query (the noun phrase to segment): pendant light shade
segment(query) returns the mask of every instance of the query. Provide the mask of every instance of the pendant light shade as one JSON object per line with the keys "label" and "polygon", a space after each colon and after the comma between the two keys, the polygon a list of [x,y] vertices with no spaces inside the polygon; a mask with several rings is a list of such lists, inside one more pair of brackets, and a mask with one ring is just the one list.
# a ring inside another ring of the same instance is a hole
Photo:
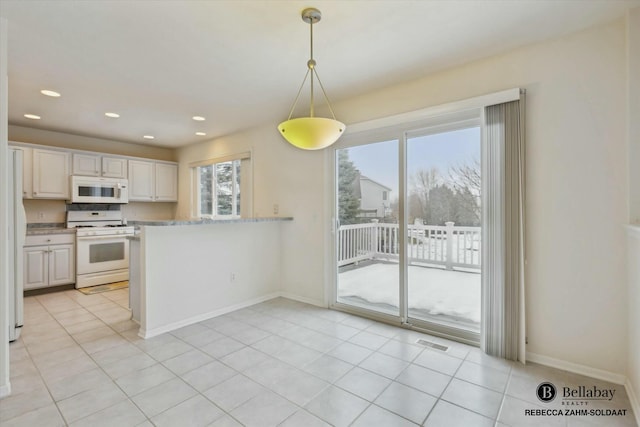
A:
{"label": "pendant light shade", "polygon": [[301,118],[291,119],[281,123],[278,128],[284,138],[293,145],[299,148],[309,150],[317,150],[325,148],[331,145],[338,140],[345,128],[344,124],[334,119],[317,117],[305,117]]}
{"label": "pendant light shade", "polygon": [[[313,7],[302,10],[302,17],[303,21],[310,24],[310,58],[307,64],[307,71],[291,109],[288,119],[278,125],[278,129],[283,137],[291,144],[299,148],[307,150],[318,150],[328,147],[338,140],[346,128],[344,124],[336,120],[328,98],[316,70],[316,62],[313,58],[313,24],[319,22],[321,18],[321,12]],[[309,117],[291,118],[307,78],[310,78],[310,112]],[[314,80],[317,80],[333,118],[314,117]]]}

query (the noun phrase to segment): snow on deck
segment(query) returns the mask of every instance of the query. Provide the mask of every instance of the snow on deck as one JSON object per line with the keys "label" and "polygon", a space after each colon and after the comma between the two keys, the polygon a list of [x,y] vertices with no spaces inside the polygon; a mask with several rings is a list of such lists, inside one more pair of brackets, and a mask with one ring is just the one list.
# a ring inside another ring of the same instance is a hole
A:
{"label": "snow on deck", "polygon": [[[408,288],[409,296],[409,310],[418,310],[432,316],[444,315],[480,324],[481,290],[481,274],[415,266],[411,265],[408,270],[409,274]],[[395,307],[399,307],[398,264],[390,263],[375,263],[339,273],[338,284],[338,298],[356,297],[372,304],[387,304]]]}

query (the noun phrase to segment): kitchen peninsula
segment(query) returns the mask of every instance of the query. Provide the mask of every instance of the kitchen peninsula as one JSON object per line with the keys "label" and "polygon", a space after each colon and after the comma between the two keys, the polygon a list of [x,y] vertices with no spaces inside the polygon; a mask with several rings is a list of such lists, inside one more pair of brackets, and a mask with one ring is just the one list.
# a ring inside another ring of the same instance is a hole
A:
{"label": "kitchen peninsula", "polygon": [[210,219],[181,221],[130,221],[137,229],[136,237],[131,238],[130,259],[130,287],[133,318],[140,323],[139,336],[148,338],[277,296],[281,277],[281,228],[283,223],[293,218],[248,218],[221,220]]}

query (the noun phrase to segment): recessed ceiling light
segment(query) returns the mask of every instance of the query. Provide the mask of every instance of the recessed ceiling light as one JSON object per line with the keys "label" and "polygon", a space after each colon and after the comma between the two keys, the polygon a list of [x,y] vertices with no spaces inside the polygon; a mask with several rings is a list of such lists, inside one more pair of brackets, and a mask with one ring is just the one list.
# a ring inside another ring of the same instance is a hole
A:
{"label": "recessed ceiling light", "polygon": [[41,117],[37,115],[31,114],[24,114],[24,117],[30,119],[37,120],[41,119]]}
{"label": "recessed ceiling light", "polygon": [[192,119],[196,121],[205,121],[206,119],[204,117],[200,116],[193,116]]}
{"label": "recessed ceiling light", "polygon": [[195,134],[198,136],[204,136],[207,134],[204,132],[196,132]]}
{"label": "recessed ceiling light", "polygon": [[154,136],[150,135],[144,135],[143,137],[144,139],[148,139],[150,140],[155,138]]}
{"label": "recessed ceiling light", "polygon": [[119,118],[120,116],[119,114],[111,112],[107,112],[106,111],[105,116],[112,118]]}
{"label": "recessed ceiling light", "polygon": [[55,91],[44,89],[46,90],[41,90],[41,93],[44,95],[52,97],[60,97],[61,95],[61,94]]}

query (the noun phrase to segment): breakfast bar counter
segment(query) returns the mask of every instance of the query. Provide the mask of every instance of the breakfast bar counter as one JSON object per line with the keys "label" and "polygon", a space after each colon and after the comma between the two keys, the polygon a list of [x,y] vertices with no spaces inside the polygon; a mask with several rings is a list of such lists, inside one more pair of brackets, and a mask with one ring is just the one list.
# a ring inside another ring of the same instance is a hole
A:
{"label": "breakfast bar counter", "polygon": [[281,226],[293,218],[246,218],[248,219],[165,221],[129,221],[129,225],[136,226],[136,235],[130,239],[130,287],[133,318],[140,323],[139,336],[147,338],[272,298],[277,296],[281,278]]}
{"label": "breakfast bar counter", "polygon": [[185,220],[158,220],[136,221],[129,221],[128,224],[139,227],[140,226],[171,226],[194,225],[225,224],[250,223],[291,221],[294,219],[290,217],[266,217],[264,218],[243,218],[221,219],[207,219]]}

